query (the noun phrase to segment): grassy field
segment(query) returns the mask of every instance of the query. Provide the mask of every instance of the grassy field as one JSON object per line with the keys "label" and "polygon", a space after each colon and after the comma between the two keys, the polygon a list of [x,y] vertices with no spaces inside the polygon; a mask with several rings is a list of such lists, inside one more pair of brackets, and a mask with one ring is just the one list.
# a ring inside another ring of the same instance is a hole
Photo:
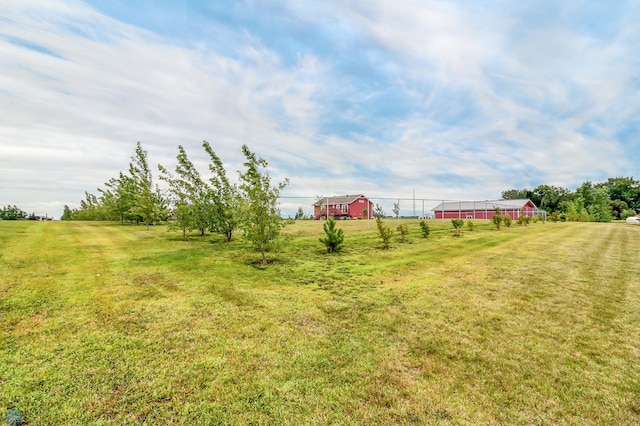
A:
{"label": "grassy field", "polygon": [[0,410],[19,410],[28,425],[215,424],[380,424],[543,424],[640,424],[640,228],[619,223],[540,223],[497,230],[485,222],[456,239],[451,224],[432,221],[430,239],[421,238],[417,221],[405,221],[411,232],[408,243],[393,242],[391,250],[381,250],[373,222],[359,221],[339,222],[347,237],[344,253],[327,255],[318,240],[322,233],[321,222],[300,222],[285,228],[287,240],[268,267],[257,266],[260,254],[247,251],[240,237],[228,244],[217,236],[195,237],[185,242],[162,226],[151,229],[115,224],[72,222],[0,222]]}

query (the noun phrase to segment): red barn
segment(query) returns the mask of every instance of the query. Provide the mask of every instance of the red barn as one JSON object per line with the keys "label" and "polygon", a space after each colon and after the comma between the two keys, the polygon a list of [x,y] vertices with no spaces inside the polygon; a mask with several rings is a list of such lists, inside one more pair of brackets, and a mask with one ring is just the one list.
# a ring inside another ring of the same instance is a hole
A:
{"label": "red barn", "polygon": [[335,219],[356,219],[361,218],[365,219],[371,217],[374,204],[361,194],[351,195],[328,197],[320,198],[314,205],[314,219],[325,219],[332,216]]}
{"label": "red barn", "polygon": [[491,219],[495,213],[496,207],[499,208],[501,215],[507,214],[514,220],[523,215],[531,217],[539,214],[546,218],[546,211],[537,208],[533,202],[529,199],[515,199],[511,200],[496,200],[474,201],[451,201],[442,203],[432,209],[436,218]]}

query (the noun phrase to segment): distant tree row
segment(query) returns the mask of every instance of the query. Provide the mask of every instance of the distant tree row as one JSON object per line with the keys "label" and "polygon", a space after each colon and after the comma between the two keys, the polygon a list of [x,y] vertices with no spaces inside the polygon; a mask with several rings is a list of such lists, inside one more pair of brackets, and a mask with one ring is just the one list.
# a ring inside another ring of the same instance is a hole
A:
{"label": "distant tree row", "polygon": [[36,216],[35,213],[28,214],[24,211],[19,208],[15,205],[8,205],[0,209],[0,220],[52,220],[52,218],[47,216]]}
{"label": "distant tree row", "polygon": [[502,199],[530,199],[540,208],[545,210],[550,214],[556,214],[562,219],[572,221],[585,221],[608,222],[614,219],[624,219],[637,213],[640,209],[640,182],[632,177],[615,177],[603,182],[594,184],[590,181],[586,181],[573,192],[566,188],[549,185],[540,185],[532,190],[526,189],[513,189],[502,192]]}
{"label": "distant tree row", "polygon": [[23,211],[15,205],[7,205],[0,210],[0,220],[23,220],[27,219],[27,213]]}
{"label": "distant tree row", "polygon": [[120,172],[118,176],[109,180],[97,195],[85,192],[85,200],[81,201],[80,208],[72,210],[65,205],[63,219],[78,220],[117,220],[122,223],[129,222],[143,223],[148,227],[158,222],[169,222],[170,229],[180,231],[186,240],[189,232],[195,231],[204,236],[207,231],[223,235],[229,242],[237,229],[241,229],[244,236],[261,255],[263,263],[267,263],[266,253],[272,248],[284,223],[277,208],[280,191],[288,185],[288,178],[273,187],[267,170],[268,162],[250,151],[246,144],[242,146],[245,170],[239,173],[239,184],[233,184],[228,178],[222,162],[206,140],[202,145],[210,158],[209,170],[211,174],[207,181],[189,159],[183,146],[178,146],[177,164],[174,173],[159,164],[159,179],[166,183],[166,188],[162,190],[154,184],[147,153],[138,142],[127,173]]}

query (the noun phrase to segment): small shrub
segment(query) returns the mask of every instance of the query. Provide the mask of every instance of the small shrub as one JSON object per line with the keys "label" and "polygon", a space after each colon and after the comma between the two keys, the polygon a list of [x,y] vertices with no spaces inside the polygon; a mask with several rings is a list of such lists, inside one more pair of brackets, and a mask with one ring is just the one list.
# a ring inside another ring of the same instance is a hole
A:
{"label": "small shrub", "polygon": [[401,242],[405,242],[406,241],[406,237],[408,233],[408,229],[407,225],[403,224],[402,224],[397,227],[397,230],[400,234],[400,240]]}
{"label": "small shrub", "polygon": [[452,219],[452,224],[456,231],[456,232],[455,236],[457,237],[461,235],[461,229],[464,224],[464,220],[462,219]]}
{"label": "small shrub", "polygon": [[498,231],[500,228],[502,223],[502,219],[503,219],[500,211],[498,207],[495,207],[495,212],[491,219],[492,223],[497,226]]}
{"label": "small shrub", "polygon": [[546,221],[544,216],[540,214],[536,214],[533,218],[533,223],[536,223],[540,221],[540,222],[545,223]]}
{"label": "small shrub", "polygon": [[474,224],[472,220],[470,219],[468,219],[466,223],[469,230],[469,231],[473,231],[474,229]]}
{"label": "small shrub", "polygon": [[339,252],[343,247],[344,243],[344,233],[342,229],[336,228],[336,223],[333,218],[329,218],[324,224],[323,226],[326,236],[323,238],[319,238],[319,241],[326,245],[328,253]]}
{"label": "small shrub", "polygon": [[625,220],[629,217],[632,217],[636,215],[636,214],[635,210],[631,209],[624,209],[620,214],[620,219]]}
{"label": "small shrub", "polygon": [[520,215],[517,220],[518,225],[526,225],[526,216]]}
{"label": "small shrub", "polygon": [[430,229],[427,223],[423,220],[422,220],[419,225],[420,225],[421,231],[424,238],[426,238],[428,237],[430,233]]}
{"label": "small shrub", "polygon": [[512,223],[512,219],[509,214],[504,214],[502,217],[502,222],[506,227],[510,227]]}
{"label": "small shrub", "polygon": [[390,243],[393,232],[388,226],[384,225],[383,220],[382,222],[382,217],[378,215],[376,218],[376,223],[378,232],[383,244],[383,248],[387,250],[390,246]]}
{"label": "small shrub", "polygon": [[558,222],[560,219],[560,215],[558,211],[554,211],[549,215],[548,220],[552,222]]}

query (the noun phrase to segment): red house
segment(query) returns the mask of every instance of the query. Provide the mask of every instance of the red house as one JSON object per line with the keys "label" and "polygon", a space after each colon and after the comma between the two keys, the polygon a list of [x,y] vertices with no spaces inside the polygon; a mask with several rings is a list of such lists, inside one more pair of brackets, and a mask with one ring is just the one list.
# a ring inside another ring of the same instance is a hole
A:
{"label": "red house", "polygon": [[335,219],[356,219],[360,218],[365,219],[371,217],[374,204],[361,194],[351,195],[328,197],[320,198],[314,205],[314,219],[325,219],[332,216]]}
{"label": "red house", "polygon": [[436,219],[440,218],[485,219],[491,219],[495,213],[496,206],[500,211],[501,216],[507,214],[514,220],[523,215],[531,217],[539,214],[546,218],[546,211],[537,208],[531,200],[527,199],[515,199],[511,200],[496,200],[474,201],[451,201],[442,203],[432,209]]}

